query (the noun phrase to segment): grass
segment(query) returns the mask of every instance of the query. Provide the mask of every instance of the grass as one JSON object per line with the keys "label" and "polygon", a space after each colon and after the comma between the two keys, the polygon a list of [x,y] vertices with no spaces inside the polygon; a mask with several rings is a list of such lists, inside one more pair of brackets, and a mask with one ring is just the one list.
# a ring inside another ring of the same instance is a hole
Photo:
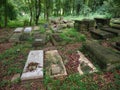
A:
{"label": "grass", "polygon": [[86,41],[86,39],[85,35],[82,34],[78,32],[73,28],[68,28],[64,30],[63,33],[60,34],[60,36],[64,41],[69,42],[73,42],[71,43],[78,42],[82,42]]}
{"label": "grass", "polygon": [[[3,78],[8,77],[18,73],[22,73],[24,64],[25,64],[27,56],[28,53],[26,53],[30,50],[31,46],[28,44],[22,44],[22,45],[20,44],[18,45],[16,45],[7,50],[1,54],[0,53],[0,58],[2,65],[1,67],[0,65],[1,71],[1,78],[2,80],[0,82],[0,88],[7,85],[8,86],[12,84],[10,81],[11,81],[10,79],[12,78],[6,79]],[[18,80],[13,83],[17,83],[19,82],[19,78]],[[20,59],[19,56],[22,56]],[[18,51],[19,48],[19,53]]]}

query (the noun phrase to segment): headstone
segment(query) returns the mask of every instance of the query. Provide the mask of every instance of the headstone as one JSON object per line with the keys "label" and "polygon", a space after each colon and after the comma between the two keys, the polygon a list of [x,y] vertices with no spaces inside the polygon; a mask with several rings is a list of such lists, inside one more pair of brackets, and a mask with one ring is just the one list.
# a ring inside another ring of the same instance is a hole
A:
{"label": "headstone", "polygon": [[27,27],[24,29],[24,33],[31,33],[32,29],[32,27]]}
{"label": "headstone", "polygon": [[46,51],[45,54],[45,62],[46,64],[45,65],[46,73],[52,77],[56,77],[65,76],[67,75],[66,69],[63,63],[62,59],[57,50],[52,50],[50,51]]}
{"label": "headstone", "polygon": [[32,50],[34,51],[30,51],[30,53],[29,53],[27,61],[24,68],[23,72],[21,76],[21,80],[27,80],[34,79],[43,78],[43,56],[44,58],[43,54],[43,50]]}
{"label": "headstone", "polygon": [[95,66],[83,55],[85,54],[82,54],[79,50],[78,52],[79,57],[80,55],[79,61],[80,63],[78,69],[79,73],[82,74],[90,73],[97,72],[97,70]]}
{"label": "headstone", "polygon": [[18,28],[17,28],[13,31],[16,33],[22,33],[23,29],[24,28],[20,27]]}

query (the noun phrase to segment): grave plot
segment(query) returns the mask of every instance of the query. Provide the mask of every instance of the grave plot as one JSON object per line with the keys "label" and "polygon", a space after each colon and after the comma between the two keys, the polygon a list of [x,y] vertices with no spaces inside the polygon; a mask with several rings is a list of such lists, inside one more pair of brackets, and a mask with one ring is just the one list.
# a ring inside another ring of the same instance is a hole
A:
{"label": "grave plot", "polygon": [[27,27],[24,29],[24,33],[31,33],[32,29],[32,27]]}
{"label": "grave plot", "polygon": [[31,50],[28,56],[28,58],[24,67],[23,72],[21,76],[21,79],[22,81],[27,80],[36,79],[41,80],[39,79],[43,78],[43,56],[44,58],[43,54],[43,50],[33,50],[32,52]]}
{"label": "grave plot", "polygon": [[94,63],[95,62],[99,65],[101,69],[110,70],[114,68],[115,68],[119,67],[120,63],[120,57],[119,53],[116,52],[110,48],[104,47],[98,43],[94,41],[87,41],[86,45],[85,46],[86,49],[89,55],[92,59],[93,61],[94,59]]}
{"label": "grave plot", "polygon": [[57,50],[53,50],[49,51],[46,51],[45,54],[45,64],[46,74],[51,76],[52,77],[57,77],[66,76],[67,74],[65,67],[63,63],[62,59]]}
{"label": "grave plot", "polygon": [[20,41],[26,41],[30,39],[31,37],[31,35],[27,33],[22,33],[20,36]]}
{"label": "grave plot", "polygon": [[110,19],[104,18],[94,18],[96,22],[98,28],[100,28],[105,26],[109,26],[110,22]]}
{"label": "grave plot", "polygon": [[51,40],[52,44],[56,46],[59,45],[65,45],[66,43],[67,42],[63,42],[65,41],[61,38],[59,33],[54,33],[53,35],[52,33]]}
{"label": "grave plot", "polygon": [[20,27],[18,29],[17,27],[14,31],[14,33],[22,33],[24,28]]}
{"label": "grave plot", "polygon": [[35,30],[40,30],[40,27],[39,26],[35,26],[34,25],[33,30],[37,31]]}
{"label": "grave plot", "polygon": [[84,19],[82,20],[75,20],[74,27],[79,31],[85,31],[94,30],[95,28],[95,21],[94,20]]}
{"label": "grave plot", "polygon": [[105,39],[109,38],[114,37],[114,34],[113,34],[109,32],[104,31],[97,29],[98,30],[94,30],[90,31],[93,38],[98,39]]}
{"label": "grave plot", "polygon": [[33,38],[34,36],[33,46],[41,46],[45,45],[46,41],[46,34],[43,34],[38,33],[34,34]]}
{"label": "grave plot", "polygon": [[79,59],[80,65],[79,63],[78,70],[81,76],[81,74],[91,73],[96,72],[97,72],[97,70],[95,66],[83,55],[85,54],[83,54],[79,51],[78,50]]}
{"label": "grave plot", "polygon": [[9,42],[19,42],[20,40],[19,39],[22,34],[23,33],[15,33],[10,37]]}
{"label": "grave plot", "polygon": [[101,30],[113,33],[114,34],[117,36],[120,36],[120,30],[109,27],[103,27],[105,28],[101,28]]}

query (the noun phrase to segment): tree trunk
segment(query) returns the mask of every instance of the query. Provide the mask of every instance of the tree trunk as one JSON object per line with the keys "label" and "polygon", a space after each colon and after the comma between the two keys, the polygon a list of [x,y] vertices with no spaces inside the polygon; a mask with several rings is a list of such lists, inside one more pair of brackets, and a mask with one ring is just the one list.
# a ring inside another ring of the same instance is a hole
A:
{"label": "tree trunk", "polygon": [[4,6],[4,10],[5,18],[4,16],[5,20],[4,26],[7,27],[7,21],[8,23],[7,14],[7,0],[5,0]]}

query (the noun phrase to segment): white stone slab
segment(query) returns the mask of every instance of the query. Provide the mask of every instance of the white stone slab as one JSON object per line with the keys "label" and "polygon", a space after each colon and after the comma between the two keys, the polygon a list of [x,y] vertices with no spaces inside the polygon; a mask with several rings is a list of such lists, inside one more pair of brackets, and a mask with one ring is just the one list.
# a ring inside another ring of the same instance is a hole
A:
{"label": "white stone slab", "polygon": [[17,28],[13,31],[16,33],[22,33],[23,29],[24,28],[20,27],[18,28]]}
{"label": "white stone slab", "polygon": [[82,70],[81,69],[81,65],[80,65],[83,61],[87,66],[88,66],[93,69],[90,71],[90,73],[97,72],[97,70],[95,66],[83,55],[85,54],[83,54],[79,51],[78,50],[79,57],[80,55],[79,61],[80,63],[78,69],[78,70],[81,75],[84,74]]}
{"label": "white stone slab", "polygon": [[31,33],[32,29],[32,27],[26,27],[24,30],[25,33]]}
{"label": "white stone slab", "polygon": [[[28,56],[28,59],[27,59],[23,72],[21,76],[21,80],[28,80],[32,79],[43,78],[43,50],[33,50],[32,52],[31,50]],[[35,70],[29,71],[28,69],[28,65],[31,63],[38,63],[38,64]]]}

